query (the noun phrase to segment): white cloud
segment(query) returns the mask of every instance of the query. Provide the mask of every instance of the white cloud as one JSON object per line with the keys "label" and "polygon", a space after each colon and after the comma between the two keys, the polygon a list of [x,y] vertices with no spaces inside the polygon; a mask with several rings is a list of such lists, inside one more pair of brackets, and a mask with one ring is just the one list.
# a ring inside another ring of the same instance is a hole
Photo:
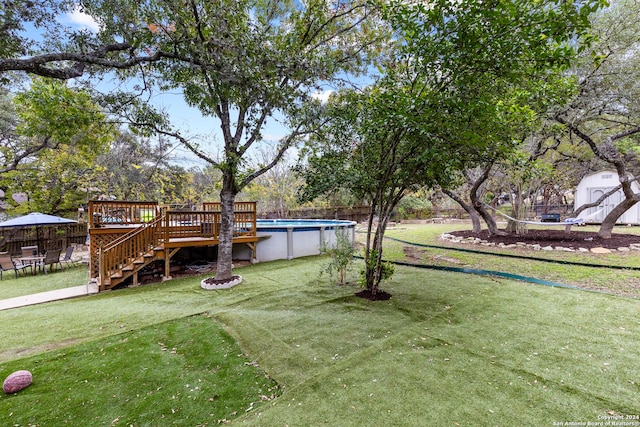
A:
{"label": "white cloud", "polygon": [[99,32],[100,28],[100,24],[91,16],[81,11],[78,6],[70,13],[66,13],[65,16],[67,22],[71,24],[95,33]]}
{"label": "white cloud", "polygon": [[332,90],[328,90],[324,91],[317,91],[311,94],[312,99],[317,99],[323,102],[327,102],[330,96],[334,91]]}

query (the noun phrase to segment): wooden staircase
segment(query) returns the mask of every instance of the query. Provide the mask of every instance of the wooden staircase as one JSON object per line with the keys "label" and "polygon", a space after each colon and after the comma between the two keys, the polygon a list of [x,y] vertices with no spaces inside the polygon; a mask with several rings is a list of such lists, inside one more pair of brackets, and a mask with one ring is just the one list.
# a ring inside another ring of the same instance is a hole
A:
{"label": "wooden staircase", "polygon": [[[155,261],[163,260],[165,264],[165,277],[170,278],[170,259],[183,247],[209,246],[219,244],[219,229],[221,221],[221,214],[218,203],[205,203],[202,211],[171,211],[167,209],[155,209],[153,204],[137,202],[93,202],[90,206],[90,237],[93,245],[91,249],[93,270],[91,277],[97,279],[100,291],[112,289],[130,278],[137,285],[139,271]],[[256,202],[237,202],[234,206],[234,220],[233,243],[246,243],[255,255],[257,238],[256,229]],[[143,219],[141,213],[154,212]],[[103,240],[100,244],[94,242],[94,238],[98,241]],[[115,229],[118,234],[111,234]]]}
{"label": "wooden staircase", "polygon": [[129,278],[133,276],[133,284],[137,284],[138,272],[154,261],[165,258],[165,248],[162,239],[162,225],[166,220],[166,215],[162,215],[145,224],[137,227],[101,248],[99,255],[99,285],[101,291],[111,289]]}
{"label": "wooden staircase", "polygon": [[125,265],[118,271],[105,278],[104,282],[102,284],[102,290],[107,290],[116,286],[131,277],[133,277],[133,284],[134,286],[138,284],[138,272],[154,261],[164,259],[164,257],[156,255],[159,252],[164,252],[164,248],[160,247],[145,253],[141,256],[133,260],[129,263]]}

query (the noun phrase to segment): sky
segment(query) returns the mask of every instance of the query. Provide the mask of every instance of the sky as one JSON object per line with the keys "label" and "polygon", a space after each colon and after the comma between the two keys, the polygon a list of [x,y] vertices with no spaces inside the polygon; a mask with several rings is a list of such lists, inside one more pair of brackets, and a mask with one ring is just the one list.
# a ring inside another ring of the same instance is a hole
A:
{"label": "sky", "polygon": [[[168,113],[174,126],[185,136],[192,137],[201,143],[203,147],[206,146],[212,157],[216,157],[216,151],[221,148],[221,139],[219,121],[213,117],[204,117],[199,110],[186,104],[182,93],[174,91],[155,95],[151,100],[152,104]],[[84,29],[95,33],[100,30],[100,25],[90,16],[77,9],[72,12],[60,17],[60,23],[79,29]],[[277,117],[267,122],[263,129],[262,135],[267,142],[274,144],[287,134],[287,129],[278,121]],[[183,146],[177,146],[173,153],[175,162],[185,167],[206,165],[203,161],[199,159]],[[333,91],[327,90],[322,92],[316,91],[312,96],[325,101]],[[103,83],[98,90],[109,91],[108,83]]]}

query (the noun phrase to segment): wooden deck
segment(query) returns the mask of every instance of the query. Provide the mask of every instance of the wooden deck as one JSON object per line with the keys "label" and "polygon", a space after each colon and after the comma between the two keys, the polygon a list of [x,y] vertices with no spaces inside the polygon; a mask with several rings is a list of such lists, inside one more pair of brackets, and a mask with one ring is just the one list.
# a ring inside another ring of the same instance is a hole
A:
{"label": "wooden deck", "polygon": [[[170,259],[182,248],[191,247],[214,246],[218,245],[221,214],[219,203],[205,203],[199,211],[173,211],[155,202],[93,201],[89,204],[90,270],[91,277],[98,280],[100,290],[111,289],[131,277],[134,285],[138,282],[138,271],[155,261],[164,261],[164,279],[170,279]],[[247,244],[252,251],[255,259],[255,245],[258,239],[256,235],[256,202],[237,202],[234,207],[234,244]]]}

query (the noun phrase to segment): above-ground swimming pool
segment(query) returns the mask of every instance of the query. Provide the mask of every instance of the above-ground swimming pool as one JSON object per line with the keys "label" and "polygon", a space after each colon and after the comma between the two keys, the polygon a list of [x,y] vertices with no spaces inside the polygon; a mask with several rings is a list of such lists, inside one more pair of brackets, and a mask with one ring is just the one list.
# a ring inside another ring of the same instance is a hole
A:
{"label": "above-ground swimming pool", "polygon": [[[354,243],[355,238],[355,230],[356,222],[339,220],[291,219],[276,219],[274,220],[257,220],[257,235],[259,239],[256,248],[256,257],[258,262],[270,261],[281,259],[289,259],[320,254],[323,246],[332,247],[336,242],[336,233],[345,232]],[[243,245],[234,256],[240,259],[250,259],[251,253]]]}

